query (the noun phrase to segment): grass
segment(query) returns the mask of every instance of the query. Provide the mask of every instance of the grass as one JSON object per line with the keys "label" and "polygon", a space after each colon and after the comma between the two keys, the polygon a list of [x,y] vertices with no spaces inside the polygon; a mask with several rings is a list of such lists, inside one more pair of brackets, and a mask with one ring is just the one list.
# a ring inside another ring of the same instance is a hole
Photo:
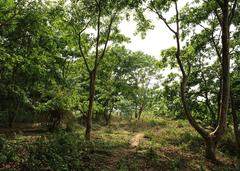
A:
{"label": "grass", "polygon": [[[204,144],[202,139],[189,125],[187,121],[181,120],[174,120],[162,118],[145,118],[139,121],[134,120],[130,121],[125,119],[119,119],[115,117],[112,121],[110,126],[102,126],[94,123],[92,136],[93,140],[91,143],[84,141],[84,130],[81,126],[73,132],[69,133],[62,131],[52,134],[47,133],[39,135],[16,135],[13,139],[5,138],[0,142],[0,164],[0,168],[4,169],[9,168],[13,170],[28,170],[37,166],[35,170],[39,168],[53,170],[117,170],[121,171],[155,170],[200,170],[198,171],[207,170],[235,170],[240,169],[240,162],[236,153],[232,153],[232,146],[228,147],[230,139],[229,135],[219,144],[220,150],[217,154],[222,164],[214,164],[204,159]],[[144,133],[144,138],[140,140],[140,144],[135,148],[129,146],[130,140],[138,133]],[[4,145],[1,148],[1,142]]]}

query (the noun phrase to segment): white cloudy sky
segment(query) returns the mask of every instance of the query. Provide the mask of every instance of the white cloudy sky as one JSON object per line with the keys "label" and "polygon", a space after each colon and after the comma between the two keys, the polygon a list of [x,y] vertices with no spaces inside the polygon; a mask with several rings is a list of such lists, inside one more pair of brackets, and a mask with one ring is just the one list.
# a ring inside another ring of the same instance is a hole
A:
{"label": "white cloudy sky", "polygon": [[[128,21],[124,21],[120,24],[120,28],[122,32],[122,33],[131,38],[131,43],[127,44],[126,47],[134,51],[142,51],[147,54],[151,55],[159,59],[161,50],[168,48],[172,46],[175,46],[175,41],[173,38],[173,34],[168,29],[163,22],[159,20],[155,14],[149,12],[148,14],[147,12],[147,17],[153,20],[155,27],[153,30],[149,30],[145,39],[141,39],[141,35],[134,35],[134,33],[136,29],[136,24],[137,23],[132,20]],[[190,1],[191,0],[182,0],[180,1],[179,2],[179,8],[183,7],[186,3]],[[168,13],[164,15],[168,18],[175,14],[173,9],[171,9],[169,13]]]}

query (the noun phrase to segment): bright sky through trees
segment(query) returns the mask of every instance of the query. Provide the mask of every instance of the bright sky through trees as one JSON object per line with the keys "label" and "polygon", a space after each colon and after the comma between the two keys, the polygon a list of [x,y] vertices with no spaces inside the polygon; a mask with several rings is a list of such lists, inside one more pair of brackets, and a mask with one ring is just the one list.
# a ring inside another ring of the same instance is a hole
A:
{"label": "bright sky through trees", "polygon": [[[126,45],[127,48],[134,51],[142,51],[147,54],[151,55],[159,59],[161,50],[163,50],[175,45],[175,41],[172,34],[169,30],[164,24],[163,22],[158,19],[157,18],[156,14],[150,13],[151,12],[147,13],[148,17],[149,18],[154,21],[155,26],[153,30],[149,30],[146,35],[145,39],[142,39],[140,34],[136,35],[134,35],[134,34],[136,30],[136,22],[132,20],[128,21],[124,20],[120,25],[120,29],[124,35],[125,35],[131,38],[131,42]],[[164,14],[167,19],[168,17],[168,19],[173,16],[175,12],[172,8],[168,13]],[[180,1],[179,2],[179,7],[182,8],[187,2],[191,2],[193,0],[182,0]]]}

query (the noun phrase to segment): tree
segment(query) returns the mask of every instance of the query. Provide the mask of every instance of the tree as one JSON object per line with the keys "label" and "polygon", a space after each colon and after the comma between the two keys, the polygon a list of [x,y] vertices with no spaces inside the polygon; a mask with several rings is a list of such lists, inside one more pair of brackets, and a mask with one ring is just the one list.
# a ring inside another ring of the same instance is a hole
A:
{"label": "tree", "polygon": [[58,111],[55,118],[59,118],[60,113],[67,109],[68,104],[67,102],[70,94],[66,93],[70,85],[67,84],[67,76],[69,60],[68,56],[72,52],[63,48],[68,44],[64,38],[64,32],[59,32],[60,26],[57,24],[60,17],[60,11],[51,4],[47,3],[23,1],[12,1],[10,0],[5,3],[1,4],[2,9],[0,13],[2,24],[0,28],[1,50],[0,85],[1,89],[0,94],[1,98],[0,105],[0,111],[8,116],[8,124],[11,128],[15,119],[27,115],[28,118],[23,118],[26,120],[31,120],[34,116],[44,114],[49,118],[56,115],[56,111]]}
{"label": "tree", "polygon": [[[187,98],[187,87],[189,79],[191,72],[191,65],[188,60],[184,62],[183,56],[181,52],[181,48],[180,41],[181,37],[180,22],[181,24],[180,12],[178,8],[178,1],[150,1],[148,5],[148,9],[153,12],[164,22],[168,29],[172,32],[175,37],[176,41],[176,47],[175,56],[180,70],[182,75],[181,79],[180,94],[184,112],[189,122],[194,128],[204,139],[206,143],[206,158],[213,160],[216,160],[215,152],[217,143],[224,133],[226,129],[227,123],[227,116],[229,100],[229,91],[230,87],[229,70],[230,63],[229,50],[229,28],[231,24],[234,14],[237,2],[237,0],[232,2],[225,0],[223,1],[219,0],[213,1],[203,2],[202,7],[214,8],[210,10],[217,16],[219,24],[220,25],[222,34],[221,35],[222,39],[221,42],[222,46],[221,51],[222,51],[221,58],[221,71],[222,83],[220,91],[221,96],[221,100],[219,117],[219,121],[217,126],[213,132],[209,133],[204,128],[199,125],[193,117]],[[168,11],[171,7],[173,3],[176,12],[170,24],[167,20],[162,13]],[[203,18],[200,17],[201,21],[210,14],[205,14]],[[175,28],[172,27],[171,23],[175,24]],[[209,12],[209,9],[205,11]]]}
{"label": "tree", "polygon": [[111,111],[114,109],[130,115],[135,114],[136,118],[140,119],[141,115],[143,111],[148,110],[150,103],[152,99],[152,91],[151,93],[153,83],[149,81],[153,81],[157,75],[157,71],[156,60],[152,57],[145,54],[141,52],[133,52],[122,47],[115,46],[117,47],[111,47],[109,51],[106,54],[106,56],[100,66],[99,71],[99,76],[97,80],[98,84],[97,90],[96,102],[100,107],[100,112],[105,117],[107,124],[110,117]]}
{"label": "tree", "polygon": [[[80,1],[72,1],[69,6],[69,10],[68,21],[72,27],[74,31],[74,35],[77,39],[78,48],[79,48],[80,55],[83,59],[89,78],[89,84],[88,107],[87,112],[85,116],[86,120],[86,124],[85,139],[90,141],[91,135],[92,119],[94,102],[96,85],[96,80],[99,66],[101,62],[105,55],[109,43],[121,42],[123,40],[117,27],[120,17],[120,12],[124,10],[129,4],[129,2],[121,1],[111,1],[95,0],[89,1],[84,0]],[[91,29],[96,33],[89,33]],[[132,3],[130,1],[130,6]]]}

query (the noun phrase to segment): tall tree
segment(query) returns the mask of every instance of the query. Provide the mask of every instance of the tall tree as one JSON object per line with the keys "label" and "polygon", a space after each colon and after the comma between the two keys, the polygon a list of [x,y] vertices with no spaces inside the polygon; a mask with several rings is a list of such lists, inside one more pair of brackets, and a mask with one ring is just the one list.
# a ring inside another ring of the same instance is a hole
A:
{"label": "tall tree", "polygon": [[[189,122],[194,128],[204,139],[206,143],[206,158],[213,160],[216,160],[216,147],[219,140],[224,134],[227,124],[227,111],[228,113],[230,83],[229,74],[230,63],[229,50],[229,30],[235,11],[237,0],[233,1],[225,0],[221,1],[221,0],[203,2],[205,8],[210,6],[213,7],[211,12],[216,14],[221,28],[221,45],[222,43],[221,52],[221,74],[222,79],[221,92],[221,101],[220,106],[219,121],[216,128],[213,132],[209,132],[205,130],[202,126],[198,124],[192,115],[190,104],[188,100],[187,95],[188,90],[187,87],[189,79],[191,72],[191,65],[189,61],[184,61],[183,56],[181,50],[181,36],[183,36],[181,33],[180,26],[181,22],[180,13],[177,0],[169,1],[160,1],[150,1],[148,5],[148,9],[153,12],[164,22],[168,29],[172,32],[175,37],[176,41],[176,47],[175,56],[180,70],[182,75],[181,80],[180,94],[184,112]],[[163,12],[168,12],[172,6],[175,10],[175,14],[170,22],[163,16]],[[208,16],[210,14],[204,14],[204,16]],[[176,25],[173,28],[172,24]],[[205,11],[209,12],[209,9]]]}
{"label": "tall tree", "polygon": [[129,3],[128,1],[105,0],[85,0],[77,1],[73,0],[70,4],[69,9],[69,13],[68,20],[74,31],[77,42],[80,55],[83,59],[89,78],[89,86],[88,105],[88,109],[85,116],[86,120],[86,124],[85,139],[90,141],[91,137],[92,119],[94,102],[96,85],[96,79],[98,71],[99,66],[103,59],[108,48],[108,44],[118,42],[123,40],[119,30],[118,30],[117,26],[121,17],[121,13]]}

